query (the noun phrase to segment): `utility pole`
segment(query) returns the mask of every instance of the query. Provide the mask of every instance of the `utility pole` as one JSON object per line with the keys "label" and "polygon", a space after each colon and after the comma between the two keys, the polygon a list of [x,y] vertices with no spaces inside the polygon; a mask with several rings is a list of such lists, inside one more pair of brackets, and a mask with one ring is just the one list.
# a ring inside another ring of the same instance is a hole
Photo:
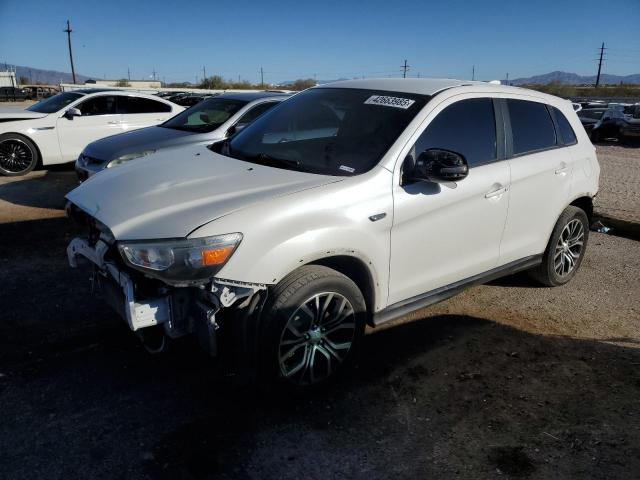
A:
{"label": "utility pole", "polygon": [[475,79],[475,65],[473,65],[472,68],[472,81],[476,80]]}
{"label": "utility pole", "polygon": [[506,84],[509,85],[509,74],[507,71],[506,76]]}
{"label": "utility pole", "polygon": [[127,70],[128,74],[128,79],[130,82],[131,78],[130,69],[129,66]]}
{"label": "utility pole", "polygon": [[206,68],[207,67],[203,66],[203,80],[206,80],[207,76],[206,75]]}
{"label": "utility pole", "polygon": [[599,86],[601,73],[601,69],[603,60],[603,54],[605,49],[604,44],[605,46],[604,42],[603,42],[600,49],[600,54],[598,68],[597,76],[596,81],[595,88],[598,88]]}
{"label": "utility pole", "polygon": [[264,74],[263,67],[260,67],[261,83],[261,88],[264,89]]}
{"label": "utility pole", "polygon": [[155,69],[154,67],[152,74],[154,82],[156,80],[156,76],[157,72],[156,73]]}
{"label": "utility pole", "polygon": [[72,73],[73,83],[76,84],[76,78],[74,65],[72,52],[71,37],[72,30],[70,26],[70,22],[71,21],[67,20],[67,28],[63,31],[67,33],[68,37],[68,45],[71,67]]}
{"label": "utility pole", "polygon": [[407,62],[406,58],[404,61],[404,65],[400,67],[403,69],[403,78],[406,78],[407,71],[408,71],[410,67],[407,63]]}

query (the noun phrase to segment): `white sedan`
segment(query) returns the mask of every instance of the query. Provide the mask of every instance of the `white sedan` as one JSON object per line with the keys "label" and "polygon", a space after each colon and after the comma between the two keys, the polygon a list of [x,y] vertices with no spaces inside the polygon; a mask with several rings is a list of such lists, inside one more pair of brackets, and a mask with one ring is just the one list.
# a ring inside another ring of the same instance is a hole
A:
{"label": "white sedan", "polygon": [[132,130],[155,125],[164,122],[185,108],[154,96],[132,92],[112,90],[84,89],[64,92],[42,101],[24,110],[0,112],[0,175],[13,176],[24,175],[38,165],[49,165],[75,161],[85,146],[94,141],[105,137]]}

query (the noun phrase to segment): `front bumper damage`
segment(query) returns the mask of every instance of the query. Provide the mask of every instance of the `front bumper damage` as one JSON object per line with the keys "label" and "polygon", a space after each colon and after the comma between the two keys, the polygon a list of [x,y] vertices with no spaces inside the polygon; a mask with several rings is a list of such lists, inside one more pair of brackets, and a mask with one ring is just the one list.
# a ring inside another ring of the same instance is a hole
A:
{"label": "front bumper damage", "polygon": [[92,247],[86,239],[74,238],[67,247],[68,262],[72,268],[78,268],[79,263],[87,263],[92,267],[91,278],[93,291],[101,296],[126,322],[133,332],[139,332],[145,328],[156,327],[162,328],[166,336],[175,338],[194,333],[205,350],[213,356],[217,353],[217,331],[219,327],[217,319],[223,312],[241,306],[247,302],[258,292],[266,289],[266,285],[231,281],[215,278],[204,284],[187,287],[173,287],[166,285],[153,289],[153,293],[138,294],[143,278],[136,279],[114,261],[106,258],[111,245],[101,238]]}

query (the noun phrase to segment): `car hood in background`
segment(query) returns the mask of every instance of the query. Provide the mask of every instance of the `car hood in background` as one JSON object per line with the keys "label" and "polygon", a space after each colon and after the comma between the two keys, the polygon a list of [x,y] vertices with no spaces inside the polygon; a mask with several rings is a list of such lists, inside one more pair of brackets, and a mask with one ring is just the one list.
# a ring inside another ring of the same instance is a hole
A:
{"label": "car hood in background", "polygon": [[194,143],[203,142],[210,138],[213,142],[217,139],[216,131],[203,134],[156,126],[152,126],[104,138],[91,143],[82,151],[85,155],[104,162],[108,162],[124,155],[150,150],[154,150]]}
{"label": "car hood in background", "polygon": [[325,176],[270,167],[237,160],[219,155],[202,146],[194,146],[186,148],[169,149],[97,174],[69,193],[65,198],[107,226],[117,240],[152,239],[186,237],[197,228],[218,218],[261,201],[342,180],[341,177]]}
{"label": "car hood in background", "polygon": [[0,110],[0,121],[17,120],[22,120],[42,118],[50,114],[34,112],[26,110],[17,109],[9,108],[5,108]]}

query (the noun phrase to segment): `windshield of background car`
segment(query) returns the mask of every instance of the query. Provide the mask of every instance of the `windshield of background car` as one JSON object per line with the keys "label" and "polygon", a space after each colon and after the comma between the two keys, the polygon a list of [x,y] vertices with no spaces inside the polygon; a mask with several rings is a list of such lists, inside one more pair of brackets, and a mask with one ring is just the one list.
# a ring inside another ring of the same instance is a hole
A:
{"label": "windshield of background car", "polygon": [[31,106],[26,110],[42,113],[52,113],[60,110],[83,96],[82,94],[70,92],[64,92],[43,100]]}
{"label": "windshield of background car", "polygon": [[297,94],[266,113],[236,135],[223,147],[222,154],[235,158],[278,167],[330,175],[344,176],[361,174],[373,168],[428,100],[428,96],[404,93],[345,88],[315,88]]}
{"label": "windshield of background car", "polygon": [[182,112],[161,125],[162,127],[201,133],[210,132],[218,128],[249,102],[241,100],[218,98],[212,98],[203,101]]}

